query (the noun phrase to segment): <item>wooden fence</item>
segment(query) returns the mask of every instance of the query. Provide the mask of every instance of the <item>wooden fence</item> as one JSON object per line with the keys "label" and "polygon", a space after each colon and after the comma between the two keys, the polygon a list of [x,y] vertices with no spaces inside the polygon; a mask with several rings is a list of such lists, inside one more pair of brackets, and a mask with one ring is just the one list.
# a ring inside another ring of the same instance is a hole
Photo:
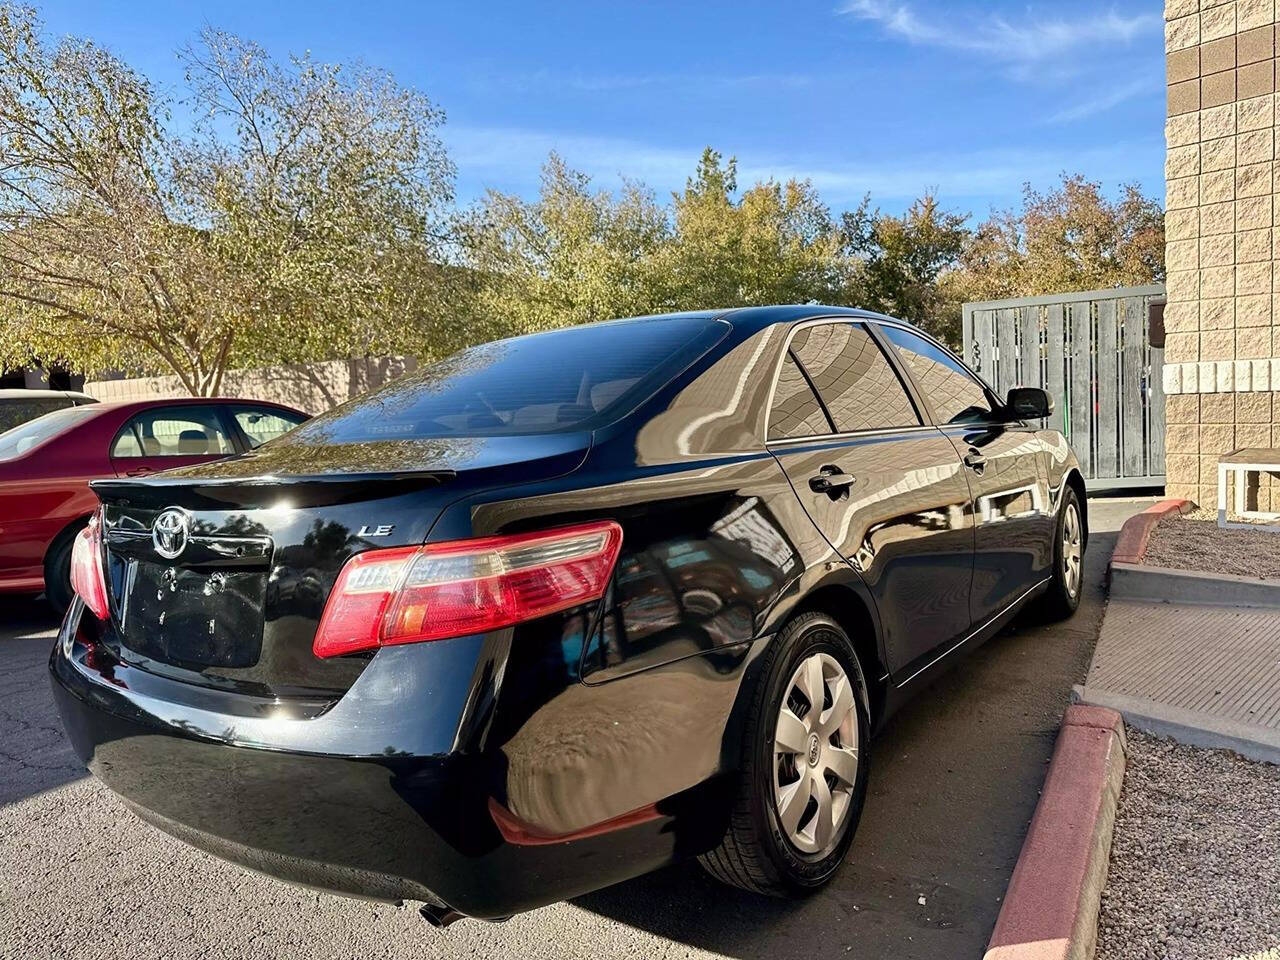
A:
{"label": "wooden fence", "polygon": [[1055,410],[1047,425],[1063,432],[1072,444],[1090,489],[1164,486],[1165,399],[1162,388],[1163,347],[1150,345],[1149,304],[1164,297],[1165,287],[1154,285],[965,304],[963,310],[964,358],[1002,395],[1014,385],[1043,386],[1054,399]]}

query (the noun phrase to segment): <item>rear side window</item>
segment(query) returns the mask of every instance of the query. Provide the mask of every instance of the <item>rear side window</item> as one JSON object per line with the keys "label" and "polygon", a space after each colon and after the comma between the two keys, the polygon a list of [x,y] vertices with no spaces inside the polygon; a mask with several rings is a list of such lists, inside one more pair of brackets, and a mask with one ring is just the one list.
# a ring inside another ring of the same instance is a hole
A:
{"label": "rear side window", "polygon": [[830,434],[831,429],[817,397],[802,373],[792,354],[788,351],[779,372],[769,418],[769,439],[782,439]]}
{"label": "rear side window", "polygon": [[272,408],[252,407],[231,407],[232,414],[248,441],[251,448],[256,448],[266,442],[282,435],[308,418]]}
{"label": "rear side window", "polygon": [[307,422],[283,439],[284,443],[348,443],[390,439],[531,434],[594,429],[617,418],[651,395],[675,374],[715,345],[729,329],[727,325],[700,316],[593,324],[476,346],[400,379],[382,389]]}
{"label": "rear side window", "polygon": [[116,436],[110,454],[114,458],[220,455],[229,455],[236,451],[222,424],[215,408],[195,406],[152,408],[135,415]]}
{"label": "rear side window", "polygon": [[993,408],[986,390],[958,360],[940,348],[919,336],[901,328],[885,326],[881,328],[888,339],[896,346],[925,400],[932,407],[938,422],[943,424],[983,421],[993,418]]}
{"label": "rear side window", "polygon": [[861,324],[836,322],[802,328],[791,341],[791,349],[814,385],[837,431],[842,433],[919,426],[921,421],[901,381],[880,348]]}

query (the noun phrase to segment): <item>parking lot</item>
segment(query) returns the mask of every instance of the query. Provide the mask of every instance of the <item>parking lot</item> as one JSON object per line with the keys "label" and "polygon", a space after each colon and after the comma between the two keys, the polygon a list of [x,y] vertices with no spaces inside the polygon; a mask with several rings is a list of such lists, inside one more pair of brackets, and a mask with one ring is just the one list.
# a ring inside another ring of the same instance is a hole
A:
{"label": "parking lot", "polygon": [[436,932],[413,909],[332,897],[250,873],[185,846],[137,820],[81,768],[63,738],[49,693],[45,664],[55,623],[40,603],[7,600],[0,608],[0,908],[0,957],[350,957],[600,957],[974,957],[983,950],[1036,801],[1070,685],[1083,679],[1101,618],[1103,572],[1120,523],[1150,500],[1092,500],[1085,598],[1075,619],[1060,625],[1017,624],[976,652],[896,717],[875,745],[867,806],[848,864],[828,890],[800,904],[766,900],[721,887],[689,863],[494,925],[469,920]]}

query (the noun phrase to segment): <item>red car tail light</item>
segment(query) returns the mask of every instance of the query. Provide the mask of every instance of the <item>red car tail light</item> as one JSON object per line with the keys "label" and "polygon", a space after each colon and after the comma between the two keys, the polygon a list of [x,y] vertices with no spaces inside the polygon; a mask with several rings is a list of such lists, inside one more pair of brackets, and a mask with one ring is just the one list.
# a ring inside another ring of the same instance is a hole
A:
{"label": "red car tail light", "polygon": [[98,619],[105,620],[108,616],[108,604],[105,574],[102,557],[101,517],[96,513],[90,517],[88,525],[78,533],[73,543],[70,567],[70,580],[73,591],[82,598],[88,608]]}
{"label": "red car tail light", "polygon": [[351,557],[340,572],[317,629],[313,650],[318,657],[332,657],[386,645],[422,642],[482,632],[531,620],[601,598],[605,591],[621,548],[622,530],[616,522],[602,521],[542,532],[472,539],[369,551]]}

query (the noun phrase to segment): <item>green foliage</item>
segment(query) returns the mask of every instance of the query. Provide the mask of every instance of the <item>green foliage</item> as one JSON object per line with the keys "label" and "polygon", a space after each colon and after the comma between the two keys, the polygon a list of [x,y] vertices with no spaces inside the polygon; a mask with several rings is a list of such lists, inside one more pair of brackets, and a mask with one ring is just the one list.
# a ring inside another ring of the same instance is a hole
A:
{"label": "green foliage", "polygon": [[193,395],[216,394],[227,366],[343,357],[415,349],[438,333],[432,320],[457,282],[441,265],[448,236],[453,169],[435,132],[443,117],[427,99],[376,71],[319,64],[304,56],[278,65],[255,45],[211,29],[182,54],[197,129],[184,139],[166,130],[169,106],[144,79],[92,42],[69,39],[47,48],[33,10],[0,3],[0,303],[0,365],[59,362],[90,373],[112,367],[137,372],[168,368]]}

